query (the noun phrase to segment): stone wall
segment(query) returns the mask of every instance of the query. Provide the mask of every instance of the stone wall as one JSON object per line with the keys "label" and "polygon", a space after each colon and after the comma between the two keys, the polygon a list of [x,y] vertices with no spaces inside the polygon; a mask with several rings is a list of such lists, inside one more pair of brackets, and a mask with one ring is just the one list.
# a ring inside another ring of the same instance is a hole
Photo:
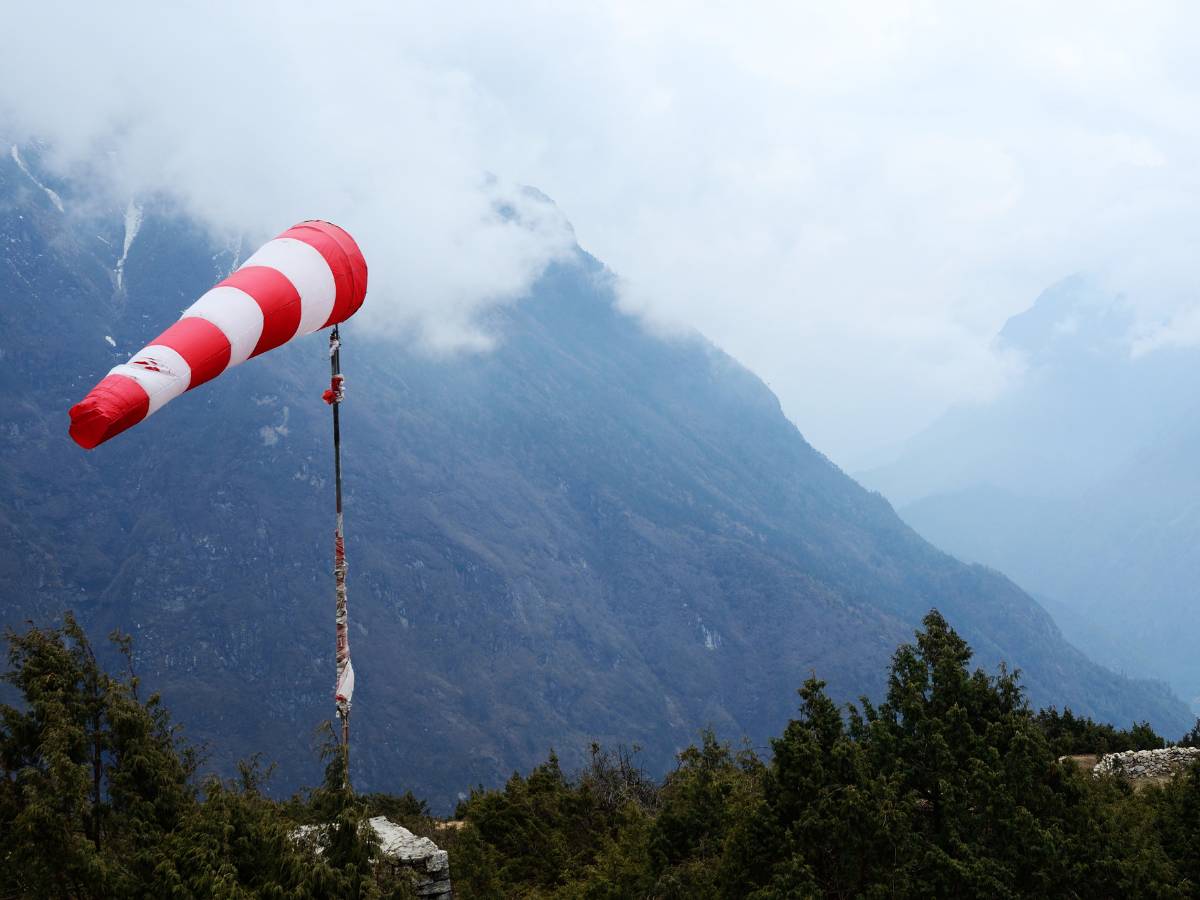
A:
{"label": "stone wall", "polygon": [[1127,751],[1107,754],[1093,767],[1093,776],[1117,774],[1132,779],[1158,777],[1167,777],[1195,762],[1200,760],[1200,748],[1173,747],[1159,750]]}

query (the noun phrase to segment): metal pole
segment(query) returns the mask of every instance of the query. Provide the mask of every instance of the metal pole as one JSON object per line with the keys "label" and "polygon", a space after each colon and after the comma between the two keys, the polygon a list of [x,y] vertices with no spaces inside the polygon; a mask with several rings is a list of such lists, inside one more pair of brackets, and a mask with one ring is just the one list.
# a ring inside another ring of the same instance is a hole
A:
{"label": "metal pole", "polygon": [[331,385],[324,398],[332,406],[336,509],[335,554],[335,590],[336,668],[335,696],[336,712],[342,724],[342,740],[348,768],[349,753],[351,696],[353,689],[353,671],[349,653],[345,547],[344,542],[339,407],[344,398],[343,379],[340,370],[340,340],[338,328],[334,326],[330,334]]}

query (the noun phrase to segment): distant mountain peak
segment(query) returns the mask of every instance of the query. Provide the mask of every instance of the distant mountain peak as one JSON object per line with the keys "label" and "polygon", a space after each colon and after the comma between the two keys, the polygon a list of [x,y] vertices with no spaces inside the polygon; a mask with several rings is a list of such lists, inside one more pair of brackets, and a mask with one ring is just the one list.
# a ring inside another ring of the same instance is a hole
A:
{"label": "distant mountain peak", "polygon": [[1134,319],[1133,312],[1124,296],[1107,291],[1095,278],[1084,273],[1075,273],[1050,286],[1039,295],[1030,308],[1010,318],[998,334],[997,341],[1001,347],[1021,352],[1035,365],[1071,364],[1098,356],[1128,358]]}

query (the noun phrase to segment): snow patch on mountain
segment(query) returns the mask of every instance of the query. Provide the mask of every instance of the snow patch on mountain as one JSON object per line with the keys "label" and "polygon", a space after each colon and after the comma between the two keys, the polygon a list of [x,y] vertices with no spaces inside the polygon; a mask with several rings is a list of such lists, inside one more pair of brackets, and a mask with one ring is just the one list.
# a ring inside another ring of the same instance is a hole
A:
{"label": "snow patch on mountain", "polygon": [[38,187],[45,192],[48,197],[60,213],[65,211],[61,198],[56,192],[45,185],[36,178],[30,170],[20,155],[18,147],[15,144],[11,146],[11,157],[24,174]]}
{"label": "snow patch on mountain", "polygon": [[124,215],[124,236],[122,256],[118,260],[115,269],[117,290],[123,290],[124,267],[134,241],[141,228],[144,218],[143,208],[137,204],[131,199],[127,205]]}

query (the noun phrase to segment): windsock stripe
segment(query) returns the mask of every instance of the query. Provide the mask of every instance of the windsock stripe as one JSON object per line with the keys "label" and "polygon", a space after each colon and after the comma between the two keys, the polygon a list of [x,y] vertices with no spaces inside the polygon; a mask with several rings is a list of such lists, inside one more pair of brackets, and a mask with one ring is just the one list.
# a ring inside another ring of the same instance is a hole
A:
{"label": "windsock stripe", "polygon": [[303,241],[318,251],[324,259],[332,274],[336,288],[334,305],[321,328],[345,321],[361,306],[366,292],[366,266],[364,258],[351,237],[340,228],[327,222],[309,221],[297,225],[285,232],[281,237]]}
{"label": "windsock stripe", "polygon": [[[222,283],[205,294],[184,312],[184,318],[195,317],[205,319],[220,329],[228,340],[230,347],[229,367],[241,364],[253,355],[263,335],[265,316],[264,309],[255,298],[243,290]],[[296,322],[298,322],[299,302],[297,295],[295,302],[296,306]]]}
{"label": "windsock stripe", "polygon": [[268,242],[246,261],[241,268],[260,266],[277,269],[293,284],[301,299],[301,317],[295,336],[302,336],[320,329],[333,310],[336,292],[333,273],[323,256],[310,244],[296,239],[280,237]]}
{"label": "windsock stripe", "polygon": [[260,312],[261,329],[249,355],[255,356],[280,346],[295,337],[301,321],[302,304],[301,296],[292,281],[278,269],[265,266],[246,266],[238,270],[224,280],[218,288],[235,289],[253,299]]}
{"label": "windsock stripe", "polygon": [[185,360],[191,373],[187,389],[192,389],[214,378],[225,370],[231,360],[231,342],[222,329],[206,319],[198,317],[187,317],[181,319],[160,335],[156,343],[174,350]]}
{"label": "windsock stripe", "polygon": [[148,397],[147,416],[151,415],[168,402],[184,393],[188,389],[191,379],[191,369],[187,362],[177,350],[157,342],[144,348],[127,363],[116,366],[110,371],[109,375],[123,375],[136,381],[144,390]]}

